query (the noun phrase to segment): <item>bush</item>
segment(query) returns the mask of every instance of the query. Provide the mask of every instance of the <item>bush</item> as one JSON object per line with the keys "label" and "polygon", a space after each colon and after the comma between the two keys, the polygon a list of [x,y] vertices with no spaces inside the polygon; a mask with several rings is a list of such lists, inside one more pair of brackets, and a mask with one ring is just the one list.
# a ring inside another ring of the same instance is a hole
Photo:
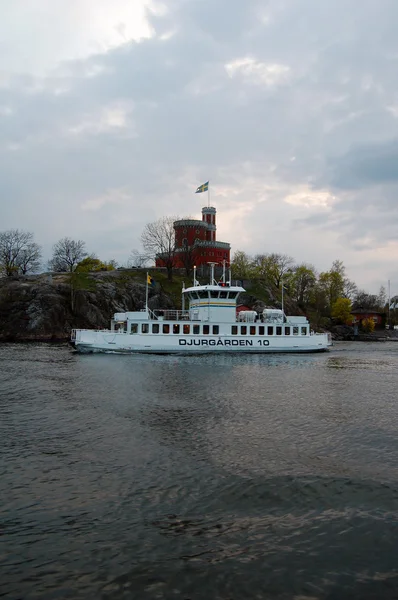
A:
{"label": "bush", "polygon": [[362,329],[367,333],[371,333],[373,332],[375,328],[375,324],[373,319],[371,318],[367,318],[362,321]]}

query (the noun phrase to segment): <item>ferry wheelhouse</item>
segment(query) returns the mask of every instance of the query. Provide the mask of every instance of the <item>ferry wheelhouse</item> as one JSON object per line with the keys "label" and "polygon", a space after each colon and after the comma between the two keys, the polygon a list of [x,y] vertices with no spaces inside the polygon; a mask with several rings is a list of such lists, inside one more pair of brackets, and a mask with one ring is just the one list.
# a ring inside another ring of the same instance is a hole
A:
{"label": "ferry wheelhouse", "polygon": [[145,309],[138,311],[115,313],[109,330],[93,330],[77,329],[72,331],[71,342],[78,351],[85,352],[157,353],[162,354],[176,353],[183,354],[231,352],[260,353],[316,352],[326,351],[331,344],[330,333],[313,333],[305,316],[286,316],[282,309],[266,309],[260,314],[255,311],[242,311],[238,315],[236,311],[239,294],[245,292],[245,288],[224,281],[219,283],[214,280],[214,269],[212,268],[210,284],[201,286],[194,275],[194,286],[182,289],[182,310],[151,310],[148,306],[148,289]]}

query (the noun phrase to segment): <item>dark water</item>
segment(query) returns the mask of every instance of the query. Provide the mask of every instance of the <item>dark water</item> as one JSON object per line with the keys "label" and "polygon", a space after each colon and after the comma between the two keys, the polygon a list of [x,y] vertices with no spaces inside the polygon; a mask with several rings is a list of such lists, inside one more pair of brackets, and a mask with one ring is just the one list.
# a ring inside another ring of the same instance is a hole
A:
{"label": "dark water", "polygon": [[10,599],[221,599],[398,599],[398,344],[345,344],[338,345],[330,354],[298,356],[255,356],[175,357],[74,355],[66,346],[32,345],[0,345],[0,503],[1,517],[0,554],[0,597]]}

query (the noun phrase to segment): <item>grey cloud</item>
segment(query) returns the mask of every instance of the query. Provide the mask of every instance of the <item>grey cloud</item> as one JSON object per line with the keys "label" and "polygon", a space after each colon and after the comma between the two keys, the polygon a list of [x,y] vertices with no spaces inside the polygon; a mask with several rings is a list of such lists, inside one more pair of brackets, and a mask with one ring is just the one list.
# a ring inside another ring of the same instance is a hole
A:
{"label": "grey cloud", "polygon": [[[251,164],[251,180],[257,184],[272,182],[276,190],[261,203],[261,194],[249,188],[227,202],[224,211],[257,195],[258,208],[244,217],[247,230],[263,217],[266,223],[268,207],[278,206],[278,216],[294,236],[294,228],[317,227],[341,232],[342,243],[355,245],[369,231],[376,246],[385,236],[394,240],[395,194],[398,125],[389,107],[396,103],[398,47],[394,25],[398,18],[398,4],[385,0],[383,12],[372,2],[362,2],[359,10],[357,1],[281,0],[277,3],[254,0],[167,0],[168,13],[149,17],[157,36],[64,66],[41,82],[27,76],[12,79],[8,89],[0,89],[0,105],[10,106],[14,113],[0,117],[0,219],[8,227],[20,226],[39,231],[45,244],[76,230],[81,238],[85,235],[98,252],[108,250],[128,254],[131,247],[137,246],[143,223],[166,212],[193,213],[192,205],[187,208],[187,186],[209,177],[222,187],[247,180],[244,164]],[[305,184],[315,192],[326,189],[340,197],[327,218],[314,207],[298,220],[283,198]],[[127,199],[123,205],[105,204],[96,211],[81,210],[83,203],[119,189],[126,190]],[[120,106],[126,110],[126,124],[95,129],[103,111]],[[281,65],[288,69],[286,77],[274,83],[258,79],[266,65]],[[229,75],[224,65],[249,56],[255,62],[252,71],[242,68]],[[382,207],[375,215],[361,213],[360,207]],[[267,244],[279,241],[270,228]],[[159,36],[174,31],[167,40]],[[252,242],[261,245],[263,237]]]}

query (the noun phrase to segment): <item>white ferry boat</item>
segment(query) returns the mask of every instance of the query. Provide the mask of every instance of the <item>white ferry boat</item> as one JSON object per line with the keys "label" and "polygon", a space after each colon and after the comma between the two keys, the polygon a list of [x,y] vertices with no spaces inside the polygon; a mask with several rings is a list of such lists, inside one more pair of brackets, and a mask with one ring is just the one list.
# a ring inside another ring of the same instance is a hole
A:
{"label": "white ferry boat", "polygon": [[[240,293],[245,292],[245,288],[224,281],[218,284],[214,279],[214,267],[212,267],[210,285],[200,285],[194,274],[194,286],[182,289],[182,302],[183,310],[150,310],[148,306],[148,284],[147,282],[146,307],[141,311],[115,313],[109,330],[92,330],[78,329],[72,330],[71,341],[76,350],[82,352],[132,353],[185,354],[232,352],[257,353],[294,353],[327,351],[331,343],[330,333],[313,333],[305,316],[286,316],[281,309],[265,309],[260,315],[255,311],[243,311],[237,314],[237,300]],[[189,306],[188,310],[184,309],[185,305]]]}

